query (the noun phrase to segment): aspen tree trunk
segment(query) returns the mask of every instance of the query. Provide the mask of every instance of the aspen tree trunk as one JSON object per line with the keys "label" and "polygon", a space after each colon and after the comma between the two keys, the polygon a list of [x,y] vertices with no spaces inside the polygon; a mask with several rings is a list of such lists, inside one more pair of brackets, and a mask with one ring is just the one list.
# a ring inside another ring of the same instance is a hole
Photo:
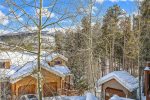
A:
{"label": "aspen tree trunk", "polygon": [[[140,59],[140,43],[139,45],[140,40],[141,30],[140,23],[141,25],[140,20],[140,16],[138,16],[139,18],[138,17],[139,21],[138,20],[139,24],[138,22],[139,26],[139,34],[138,39],[139,37],[138,42],[138,46],[139,44],[138,49],[138,64],[139,72],[138,70],[139,76],[139,96],[140,98],[138,99],[142,100],[141,93],[141,72]],[[138,0],[138,7],[140,7],[140,1]],[[140,10],[138,10],[138,15],[140,15]]]}
{"label": "aspen tree trunk", "polygon": [[123,52],[123,67],[122,65],[124,71],[125,69],[125,32],[124,35],[124,39]]}
{"label": "aspen tree trunk", "polygon": [[112,65],[111,71],[114,71],[114,52],[115,40],[115,31],[113,31],[113,35],[112,46],[112,50],[111,61],[112,62],[111,65],[112,63],[111,67]]}
{"label": "aspen tree trunk", "polygon": [[93,63],[94,65],[93,60],[93,35],[91,23],[92,23],[92,12],[93,4],[92,0],[90,0],[90,8],[89,19],[90,23],[89,36],[89,63],[90,69],[89,67],[90,71],[89,69],[90,74],[90,78],[92,79],[90,79],[92,83],[89,84],[91,84],[93,89],[91,90],[93,90],[95,95],[96,95],[95,84],[95,76],[94,73],[95,75],[94,70],[93,66],[94,68]]}
{"label": "aspen tree trunk", "polygon": [[38,74],[37,72],[38,76],[38,81],[37,79],[38,83],[37,82],[38,85],[38,99],[41,100],[42,100],[42,85],[41,81],[42,83],[41,76],[41,68],[40,64],[41,56],[41,38],[42,24],[42,10],[43,0],[40,0],[40,6],[39,19],[39,23],[38,30],[39,28],[38,37],[38,61],[37,59],[38,63]]}

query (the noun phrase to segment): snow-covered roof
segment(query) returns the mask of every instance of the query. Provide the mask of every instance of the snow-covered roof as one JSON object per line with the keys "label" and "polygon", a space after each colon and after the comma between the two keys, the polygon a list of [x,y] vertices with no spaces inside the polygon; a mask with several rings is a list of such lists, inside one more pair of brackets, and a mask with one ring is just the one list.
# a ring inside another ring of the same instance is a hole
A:
{"label": "snow-covered roof", "polygon": [[14,71],[10,69],[0,69],[0,81],[4,81],[8,79],[9,79],[9,78],[13,73],[14,75]]}
{"label": "snow-covered roof", "polygon": [[[12,75],[11,76],[11,82],[13,83],[18,81],[24,77],[27,77],[25,76],[36,74],[34,72],[37,68],[37,62],[36,61],[32,61],[25,64],[25,65],[18,69],[15,69],[15,73]],[[70,71],[67,66],[55,66],[57,65],[53,66],[49,66],[47,62],[42,60],[41,62],[41,66],[42,68],[47,70],[48,71],[53,73],[61,77],[65,77],[66,75],[70,74]]]}
{"label": "snow-covered roof", "polygon": [[51,68],[51,69],[58,72],[62,74],[69,74],[70,72],[70,71],[67,66],[64,66],[56,65],[52,67]]}
{"label": "snow-covered roof", "polygon": [[133,99],[132,99],[120,97],[116,95],[112,96],[109,100],[135,100]]}
{"label": "snow-covered roof", "polygon": [[143,70],[150,71],[150,67],[145,67],[145,69]]}
{"label": "snow-covered roof", "polygon": [[123,71],[116,71],[112,72],[106,75],[100,79],[98,81],[98,85],[100,85],[110,80],[115,79],[117,81],[123,86],[131,92],[138,88],[138,80],[133,76],[128,73],[129,72]]}
{"label": "snow-covered roof", "polygon": [[[24,52],[14,52],[9,51],[5,52],[1,52],[0,55],[0,61],[3,60],[7,60],[7,59],[11,61],[11,66],[9,70],[9,72],[8,70],[6,74],[5,72],[6,71],[1,71],[4,73],[1,73],[0,71],[0,75],[2,75],[3,74],[3,76],[2,76],[0,77],[6,78],[4,77],[3,77],[4,76],[11,77],[11,80],[16,81],[22,78],[23,77],[33,74],[34,70],[35,71],[37,67],[37,55],[32,53]],[[59,76],[63,77],[68,74],[70,73],[70,71],[67,66],[50,66],[49,67],[48,62],[51,61],[56,58],[59,57],[66,61],[68,60],[67,58],[62,55],[58,53],[52,53],[50,54],[44,51],[42,51],[41,54],[42,54],[41,59],[41,67],[53,73],[54,73]],[[8,73],[12,72],[11,73],[13,72],[13,74],[7,74]],[[5,76],[4,74],[5,73]]]}
{"label": "snow-covered roof", "polygon": [[46,62],[47,61],[51,61],[57,58],[58,57],[62,58],[63,60],[68,61],[68,60],[69,59],[64,56],[58,53],[52,53],[50,54],[46,54],[45,57]]}
{"label": "snow-covered roof", "polygon": [[10,59],[12,64],[17,66],[21,66],[30,61],[32,61],[36,59],[37,58],[35,54],[20,52],[13,52],[9,51],[7,52],[1,52],[0,55],[0,59]]}
{"label": "snow-covered roof", "polygon": [[[22,66],[28,62],[33,61],[36,59],[37,59],[37,55],[32,53],[26,52],[14,52],[9,51],[5,52],[0,52],[0,59],[3,59],[1,60],[6,59],[10,59],[13,65],[20,66]],[[64,56],[58,53],[48,53],[44,51],[42,51],[42,55],[41,59],[48,61],[51,61],[58,57],[62,58],[63,60],[68,61],[68,60],[69,59]]]}

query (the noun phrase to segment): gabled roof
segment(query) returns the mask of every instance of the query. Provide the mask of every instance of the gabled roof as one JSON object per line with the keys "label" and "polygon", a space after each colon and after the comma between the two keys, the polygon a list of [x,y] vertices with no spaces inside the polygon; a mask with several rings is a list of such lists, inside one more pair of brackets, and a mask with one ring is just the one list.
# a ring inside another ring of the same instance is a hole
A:
{"label": "gabled roof", "polygon": [[11,75],[14,74],[14,71],[10,69],[0,69],[0,82],[3,81],[8,80]]}
{"label": "gabled roof", "polygon": [[[64,56],[58,53],[53,53],[49,54],[46,54],[45,57],[46,62],[47,61],[51,61],[59,57],[64,60],[67,61],[69,61],[67,60],[69,59]],[[43,56],[43,58],[44,58],[44,57]]]}
{"label": "gabled roof", "polygon": [[144,70],[146,71],[150,71],[150,67],[145,67]]}
{"label": "gabled roof", "polygon": [[[14,83],[20,80],[24,77],[25,77],[36,73],[33,73],[36,71],[37,67],[37,62],[36,61],[33,61],[29,62],[22,67],[23,68],[17,69],[16,68],[16,72],[12,75],[11,75],[10,79],[12,84],[13,83]],[[49,66],[46,61],[41,61],[41,67],[46,70],[50,72],[55,74],[56,75],[61,76],[59,77],[64,77],[69,74],[70,74],[70,71],[67,66]]]}
{"label": "gabled roof", "polygon": [[117,81],[123,86],[131,92],[135,90],[137,87],[138,89],[138,80],[133,76],[128,73],[129,72],[123,71],[116,71],[112,72],[106,75],[100,79],[98,81],[98,85],[100,85],[110,80],[115,79]]}

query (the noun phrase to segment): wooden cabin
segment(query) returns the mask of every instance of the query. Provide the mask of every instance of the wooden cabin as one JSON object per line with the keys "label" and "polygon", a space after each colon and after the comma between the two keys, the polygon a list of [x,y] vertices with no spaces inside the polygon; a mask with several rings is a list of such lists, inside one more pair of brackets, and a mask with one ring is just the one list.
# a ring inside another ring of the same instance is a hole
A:
{"label": "wooden cabin", "polygon": [[145,93],[144,93],[146,97],[146,100],[150,100],[150,62],[148,62],[144,70],[144,81],[145,85],[144,83],[145,89]]}
{"label": "wooden cabin", "polygon": [[113,95],[117,95],[121,97],[128,98],[136,98],[136,92],[138,91],[136,91],[138,87],[138,80],[129,74],[128,72],[124,71],[116,71],[112,72],[106,75],[100,79],[98,81],[98,87],[101,87],[101,91],[102,91],[100,95],[102,96],[103,100],[109,100]]}
{"label": "wooden cabin", "polygon": [[[71,93],[74,92],[75,92],[73,88],[73,82],[72,75],[69,69],[66,65],[68,59],[62,55],[61,55],[57,53],[52,53],[54,54],[49,54],[45,56],[42,57],[41,64],[41,71],[42,87],[43,97],[47,97],[59,95],[75,95]],[[37,94],[37,62],[36,60],[34,61],[27,62],[22,66],[14,68],[14,64],[12,69],[11,60],[8,60],[4,61],[4,59],[2,63],[0,63],[2,69],[8,69],[13,71],[13,74],[9,75],[5,75],[9,77],[7,83],[9,83],[10,87],[10,89],[9,87],[11,98],[14,100],[18,100],[21,95],[30,94]],[[0,84],[1,86],[1,82]]]}

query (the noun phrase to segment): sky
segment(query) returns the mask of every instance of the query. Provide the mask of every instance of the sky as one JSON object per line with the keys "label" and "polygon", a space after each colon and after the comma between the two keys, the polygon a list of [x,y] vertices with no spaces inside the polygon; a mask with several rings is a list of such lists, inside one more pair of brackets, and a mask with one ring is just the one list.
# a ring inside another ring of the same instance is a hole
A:
{"label": "sky", "polygon": [[[81,19],[84,14],[83,15],[83,11],[88,11],[88,0],[58,0],[56,4],[54,1],[56,0],[43,0],[43,8],[44,6],[43,13],[43,22],[45,25],[58,21],[61,17],[65,18],[67,19],[63,20],[56,25],[49,26],[46,28],[49,28],[56,27],[56,28],[73,26],[75,23],[80,22]],[[29,19],[28,16],[24,15],[22,10],[17,10],[17,7],[13,7],[12,3],[8,4],[4,3],[6,1],[4,0],[0,0],[0,35],[4,29],[6,33],[6,31],[10,31],[11,28],[16,29],[13,31],[19,30],[22,25],[23,24],[28,25],[25,27],[31,27],[33,30],[35,27],[35,25],[32,20],[27,20]],[[96,16],[98,13],[98,15],[101,19],[105,14],[107,9],[112,6],[116,4],[117,4],[121,7],[120,8],[126,11],[127,15],[130,15],[137,14],[138,11],[137,6],[137,2],[134,0],[96,0],[94,5],[93,8],[93,12],[92,14]],[[33,0],[12,0],[15,1],[17,5],[23,5],[23,10],[27,12],[27,14],[31,16],[32,18],[36,20],[38,17],[39,9],[36,9],[36,10],[32,7],[28,7],[26,4],[25,6],[23,1],[27,1],[29,4],[34,5]],[[72,15],[76,15],[79,17],[68,19],[67,17]],[[15,13],[14,15],[12,12],[11,13],[9,12],[13,10],[17,11]],[[45,22],[48,17],[51,18],[45,23]],[[35,4],[38,6],[39,5],[39,1]],[[56,6],[53,8],[52,4]],[[77,12],[80,12],[80,14],[77,14]],[[21,30],[25,30],[23,27]],[[15,19],[18,18],[18,20]],[[141,1],[143,0],[139,0]],[[19,20],[19,24],[18,22]]]}

